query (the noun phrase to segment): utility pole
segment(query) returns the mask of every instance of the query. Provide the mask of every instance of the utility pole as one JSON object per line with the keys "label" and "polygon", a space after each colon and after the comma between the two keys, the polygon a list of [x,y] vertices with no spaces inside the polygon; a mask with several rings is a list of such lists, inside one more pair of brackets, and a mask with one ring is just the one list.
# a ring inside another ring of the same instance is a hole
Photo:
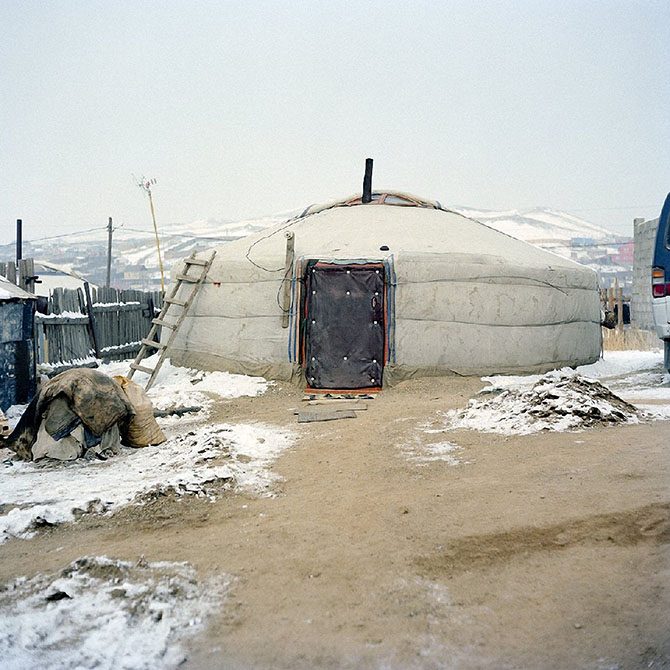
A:
{"label": "utility pole", "polygon": [[157,251],[161,282],[161,292],[164,292],[164,272],[161,254],[159,237],[157,227],[151,187],[157,183],[155,178],[149,179],[143,177],[138,185],[146,192],[149,198],[150,207],[152,218],[155,235]]}
{"label": "utility pole", "polygon": [[112,249],[112,236],[113,232],[112,221],[112,217],[108,217],[108,225],[107,229],[108,233],[107,265],[106,282],[106,287],[109,288],[111,283],[111,271]]}
{"label": "utility pole", "polygon": [[16,264],[18,268],[19,263],[22,258],[22,219],[17,219],[16,224]]}

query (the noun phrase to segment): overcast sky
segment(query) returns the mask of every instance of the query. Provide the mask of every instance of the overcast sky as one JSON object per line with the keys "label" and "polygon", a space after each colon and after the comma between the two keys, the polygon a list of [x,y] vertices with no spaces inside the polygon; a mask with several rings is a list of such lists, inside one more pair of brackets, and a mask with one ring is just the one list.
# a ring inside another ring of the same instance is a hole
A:
{"label": "overcast sky", "polygon": [[405,190],[446,204],[492,209],[549,207],[566,210],[619,232],[630,232],[633,216],[656,217],[670,186],[670,1],[629,1],[419,2],[415,0],[270,2],[252,0],[207,2],[50,1],[2,0],[0,12],[0,243],[13,240],[16,217],[24,219],[24,237],[31,238],[105,225],[108,216],[131,227],[150,227],[149,208],[132,175],[156,177],[155,200],[159,225],[206,218],[235,219],[288,210],[360,191],[365,157],[375,158],[374,186]]}

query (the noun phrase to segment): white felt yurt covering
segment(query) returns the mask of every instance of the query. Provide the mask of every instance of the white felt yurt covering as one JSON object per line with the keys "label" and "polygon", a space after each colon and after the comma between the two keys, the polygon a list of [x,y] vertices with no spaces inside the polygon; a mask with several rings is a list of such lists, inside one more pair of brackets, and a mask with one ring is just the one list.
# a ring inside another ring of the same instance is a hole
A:
{"label": "white felt yurt covering", "polygon": [[[420,375],[475,374],[541,372],[557,367],[595,362],[600,352],[600,307],[596,274],[588,268],[515,239],[439,205],[401,194],[375,194],[372,204],[360,204],[360,197],[306,210],[302,215],[252,235],[218,247],[210,272],[173,343],[171,357],[176,364],[287,379],[301,374],[301,302],[302,280],[308,261],[383,263],[385,269],[386,339],[384,382]],[[295,261],[286,267],[287,232],[294,233]],[[283,278],[291,282],[287,300]]]}

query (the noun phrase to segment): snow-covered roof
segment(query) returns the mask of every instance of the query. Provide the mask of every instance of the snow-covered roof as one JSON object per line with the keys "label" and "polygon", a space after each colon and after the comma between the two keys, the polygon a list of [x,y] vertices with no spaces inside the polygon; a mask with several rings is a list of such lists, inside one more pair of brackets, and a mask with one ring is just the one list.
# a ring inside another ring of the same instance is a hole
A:
{"label": "snow-covered roof", "polygon": [[35,260],[35,273],[39,278],[39,283],[35,283],[35,293],[41,296],[48,297],[51,291],[57,288],[73,289],[82,288],[84,284],[87,280],[81,275],[67,267],[59,265],[43,260]]}
{"label": "snow-covered roof", "polygon": [[4,277],[0,276],[0,301],[23,299],[33,299],[36,297],[12,283]]}

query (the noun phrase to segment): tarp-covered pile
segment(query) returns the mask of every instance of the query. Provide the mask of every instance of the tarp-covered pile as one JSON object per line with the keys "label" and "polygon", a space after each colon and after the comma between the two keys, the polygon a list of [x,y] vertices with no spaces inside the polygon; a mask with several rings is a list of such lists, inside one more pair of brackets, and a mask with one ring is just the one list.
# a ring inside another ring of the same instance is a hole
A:
{"label": "tarp-covered pile", "polygon": [[12,450],[23,460],[37,460],[43,458],[71,460],[81,457],[105,458],[118,452],[121,443],[135,448],[165,442],[165,437],[154,418],[151,402],[139,386],[124,377],[110,377],[96,370],[85,368],[77,368],[62,373],[43,384],[35,397],[27,408],[13,432],[6,439],[3,445]]}

